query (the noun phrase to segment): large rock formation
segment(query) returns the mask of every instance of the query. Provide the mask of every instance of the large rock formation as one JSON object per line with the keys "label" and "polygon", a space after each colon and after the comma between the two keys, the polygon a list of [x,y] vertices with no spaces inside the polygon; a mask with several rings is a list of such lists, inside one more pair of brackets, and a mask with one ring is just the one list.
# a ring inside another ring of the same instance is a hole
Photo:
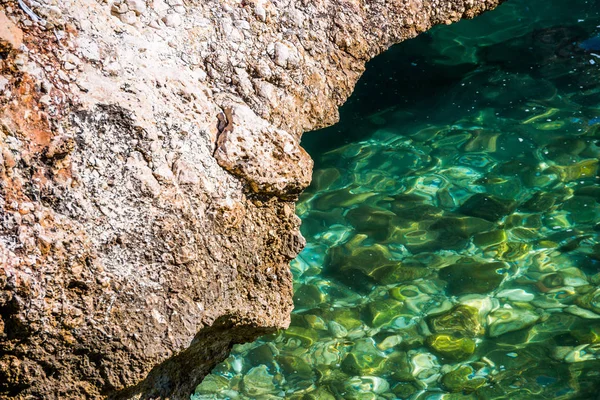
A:
{"label": "large rock formation", "polygon": [[299,143],[302,132],[335,123],[338,106],[345,101],[364,69],[365,62],[392,45],[438,24],[469,18],[496,6],[500,0],[202,0],[69,0],[0,0],[0,365],[0,398],[186,398],[211,367],[226,356],[232,344],[287,326],[292,305],[292,286],[288,263],[303,247],[293,202],[310,180],[312,162]]}

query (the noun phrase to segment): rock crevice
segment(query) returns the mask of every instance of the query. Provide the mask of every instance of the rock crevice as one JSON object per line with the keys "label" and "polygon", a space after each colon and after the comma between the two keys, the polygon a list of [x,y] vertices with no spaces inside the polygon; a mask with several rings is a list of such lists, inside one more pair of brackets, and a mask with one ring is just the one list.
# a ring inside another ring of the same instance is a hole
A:
{"label": "rock crevice", "polygon": [[0,398],[185,398],[202,377],[225,356],[232,345],[287,326],[292,308],[292,283],[288,264],[305,245],[293,207],[298,194],[310,183],[312,160],[299,144],[301,133],[335,123],[338,117],[337,108],[346,100],[368,61],[394,43],[410,38],[434,25],[469,18],[496,6],[500,0],[312,1],[266,0],[122,0],[24,1],[0,0],[0,315]]}

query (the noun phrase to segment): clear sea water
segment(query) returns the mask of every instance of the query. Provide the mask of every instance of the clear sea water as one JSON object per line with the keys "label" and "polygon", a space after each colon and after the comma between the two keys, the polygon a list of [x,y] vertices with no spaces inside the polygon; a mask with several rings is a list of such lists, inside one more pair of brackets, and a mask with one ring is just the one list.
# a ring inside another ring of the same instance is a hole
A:
{"label": "clear sea water", "polygon": [[371,62],[350,101],[341,109],[341,122],[332,128],[306,134],[302,143],[316,161],[313,182],[296,207],[308,245],[291,266],[295,280],[295,308],[290,329],[235,348],[230,357],[213,371],[197,389],[191,399],[437,399],[600,399],[600,0],[512,0],[477,19],[441,27],[396,46]]}

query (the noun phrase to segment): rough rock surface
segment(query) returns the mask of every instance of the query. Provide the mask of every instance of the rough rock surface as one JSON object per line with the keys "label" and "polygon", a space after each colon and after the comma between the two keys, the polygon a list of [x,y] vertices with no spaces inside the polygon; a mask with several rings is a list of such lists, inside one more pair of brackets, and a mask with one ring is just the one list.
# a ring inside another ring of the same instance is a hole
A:
{"label": "rough rock surface", "polygon": [[288,325],[292,302],[292,286],[288,263],[303,247],[293,201],[310,180],[312,161],[298,143],[302,132],[335,123],[338,106],[345,101],[364,69],[365,62],[390,46],[438,24],[469,18],[496,6],[500,0],[68,0],[0,0],[0,305],[0,398],[186,398],[201,378],[226,355],[231,345]]}

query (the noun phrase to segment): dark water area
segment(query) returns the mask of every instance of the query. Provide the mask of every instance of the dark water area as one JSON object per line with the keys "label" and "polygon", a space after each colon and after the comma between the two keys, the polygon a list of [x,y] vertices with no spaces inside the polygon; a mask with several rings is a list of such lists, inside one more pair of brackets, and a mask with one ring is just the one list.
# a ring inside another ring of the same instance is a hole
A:
{"label": "dark water area", "polygon": [[197,389],[192,399],[429,399],[600,399],[600,1],[570,1],[514,0],[474,20],[441,27],[396,46],[372,61],[348,103],[341,110],[341,122],[334,127],[305,134],[303,144],[315,161],[313,183],[296,205],[308,246],[291,265],[295,281],[295,308],[290,329],[237,347]]}

